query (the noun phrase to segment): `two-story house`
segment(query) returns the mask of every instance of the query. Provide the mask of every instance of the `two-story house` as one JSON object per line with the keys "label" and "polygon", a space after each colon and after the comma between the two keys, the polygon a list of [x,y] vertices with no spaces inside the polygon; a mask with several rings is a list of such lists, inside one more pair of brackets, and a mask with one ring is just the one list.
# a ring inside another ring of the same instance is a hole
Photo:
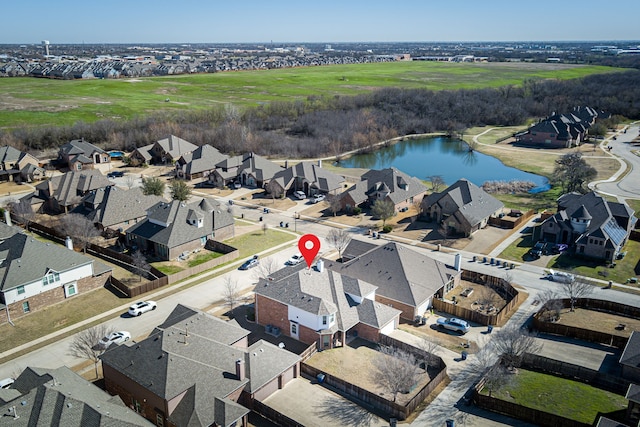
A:
{"label": "two-story house", "polygon": [[111,268],[91,258],[54,243],[44,243],[30,236],[18,232],[0,243],[0,305],[4,306],[0,316],[5,322],[59,302],[78,294],[105,286],[111,277]]}
{"label": "two-story house", "polygon": [[44,169],[40,167],[38,159],[28,153],[20,151],[10,146],[0,147],[0,181],[22,181],[29,182],[44,179],[45,175]]}
{"label": "two-story house", "polygon": [[346,181],[344,177],[322,168],[321,161],[317,163],[311,162],[301,162],[295,165],[281,170],[277,172],[265,187],[269,193],[279,195],[289,194],[295,191],[302,191],[308,196],[315,194],[339,194],[344,188]]}
{"label": "two-story house", "polygon": [[300,375],[300,357],[263,340],[248,345],[248,332],[234,321],[226,322],[199,310],[177,305],[167,319],[153,330],[149,336],[138,343],[111,346],[101,357],[106,389],[109,393],[117,395],[135,411],[159,426],[192,427],[207,426],[238,427],[247,425],[247,417],[253,400],[263,400],[286,385],[290,380]]}
{"label": "two-story house", "polygon": [[182,155],[176,162],[176,175],[180,178],[190,180],[201,177],[205,178],[209,176],[212,171],[215,170],[217,164],[227,159],[228,157],[209,144],[205,144],[188,153]]}
{"label": "two-story house", "polygon": [[93,169],[95,164],[103,164],[110,163],[111,159],[109,154],[100,148],[82,139],[77,140],[73,140],[60,147],[58,155],[59,160],[67,165],[70,171],[79,171],[87,169]]}
{"label": "two-story house", "polygon": [[165,260],[174,259],[184,252],[204,247],[208,239],[220,241],[234,236],[234,219],[232,214],[216,200],[204,199],[188,204],[175,200],[171,202],[159,202],[147,210],[146,219],[130,227],[126,232],[127,240],[130,245],[135,245],[142,250],[148,251]]}
{"label": "two-story house", "polygon": [[82,198],[90,192],[115,185],[107,177],[101,174],[99,170],[85,170],[80,172],[76,171],[71,171],[61,175],[53,177],[36,185],[36,192],[26,197],[36,212],[42,207],[47,211],[55,213],[66,213],[82,203]]}

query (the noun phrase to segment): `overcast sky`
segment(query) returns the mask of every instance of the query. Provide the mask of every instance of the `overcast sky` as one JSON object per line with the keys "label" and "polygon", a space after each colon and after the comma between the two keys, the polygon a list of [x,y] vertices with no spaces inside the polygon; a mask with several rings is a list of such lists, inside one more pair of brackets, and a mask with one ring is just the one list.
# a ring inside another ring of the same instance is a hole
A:
{"label": "overcast sky", "polygon": [[411,41],[608,41],[640,39],[640,0],[593,1],[555,0],[446,0],[442,1],[422,0],[270,0],[96,0],[92,1],[64,0],[4,0],[1,8],[0,43],[38,43],[45,39],[53,43],[150,43],[309,42],[360,42],[367,41],[388,42]]}

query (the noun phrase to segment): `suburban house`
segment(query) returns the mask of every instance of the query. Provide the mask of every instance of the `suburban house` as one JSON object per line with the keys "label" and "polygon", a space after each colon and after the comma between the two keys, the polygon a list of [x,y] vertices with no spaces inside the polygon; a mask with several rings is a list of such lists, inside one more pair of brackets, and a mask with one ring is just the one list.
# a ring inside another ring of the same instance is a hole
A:
{"label": "suburban house", "polygon": [[196,178],[207,177],[215,169],[216,165],[229,157],[221,153],[214,147],[208,144],[196,148],[193,152],[186,153],[179,158],[176,163],[176,174],[179,178],[183,178],[189,180]]}
{"label": "suburban house", "polygon": [[151,164],[153,157],[152,150],[155,144],[150,144],[145,146],[139,147],[133,150],[129,156],[129,159],[132,165],[135,166],[147,164]]}
{"label": "suburban house", "polygon": [[341,192],[345,185],[346,179],[341,176],[322,168],[321,161],[317,163],[305,161],[278,171],[266,186],[267,191],[272,194],[281,195],[290,194],[295,191],[302,191],[308,196],[319,193],[322,194],[337,194]]}
{"label": "suburban house", "polygon": [[70,171],[78,171],[86,169],[93,169],[95,164],[103,164],[110,163],[111,159],[109,154],[100,148],[82,139],[78,140],[73,140],[60,147],[58,155],[59,161],[64,162],[68,167]]}
{"label": "suburban house", "polygon": [[220,188],[231,185],[238,180],[239,172],[244,160],[244,156],[241,155],[237,156],[231,156],[215,164],[215,168],[208,176],[208,183]]}
{"label": "suburban house", "polygon": [[281,166],[251,152],[243,155],[230,157],[216,164],[216,168],[209,176],[209,182],[217,187],[221,187],[229,185],[235,182],[251,187],[263,188],[274,176],[278,172],[282,170]]}
{"label": "suburban house", "polygon": [[128,190],[121,189],[115,186],[110,186],[92,191],[82,198],[82,203],[73,211],[84,215],[89,219],[101,230],[108,229],[121,232],[133,225],[146,218],[147,210],[158,203],[164,201],[163,197],[152,195],[145,195],[140,187],[136,187]]}
{"label": "suburban house", "polygon": [[594,109],[587,107],[576,107],[572,112],[565,114],[554,114],[540,121],[531,127],[525,132],[516,135],[516,142],[521,144],[545,147],[546,148],[571,148],[579,145],[588,138],[588,129],[594,124],[598,114]]}
{"label": "suburban house", "polygon": [[[325,262],[325,267],[342,275],[361,280],[376,286],[375,299],[378,302],[401,311],[400,317],[407,320],[412,321],[418,316],[422,316],[432,305],[432,298],[441,297],[460,283],[461,275],[459,268],[452,267],[395,242],[372,246],[358,244],[358,239],[352,239],[351,243],[345,248],[344,252],[354,258],[343,263],[333,262]],[[358,254],[358,250],[365,251]]]}
{"label": "suburban house", "polygon": [[184,252],[203,248],[209,239],[220,241],[234,236],[234,220],[233,215],[216,201],[204,198],[200,201],[188,204],[175,200],[171,202],[158,202],[147,210],[146,219],[132,226],[126,230],[127,241],[129,245],[134,245],[143,251],[147,251],[164,260],[175,259]]}
{"label": "suburban house", "polygon": [[82,203],[82,198],[90,192],[115,185],[111,181],[98,170],[86,170],[82,171],[71,171],[61,175],[53,177],[36,185],[36,192],[26,197],[30,202],[36,212],[42,207],[47,211],[58,213],[67,213],[78,205]]}
{"label": "suburban house", "polygon": [[30,154],[20,151],[10,146],[0,147],[0,181],[18,181],[29,182],[44,179],[45,175],[45,170],[39,166],[39,160]]}
{"label": "suburban house", "polygon": [[377,343],[381,333],[389,333],[398,327],[400,311],[376,301],[376,285],[324,268],[324,264],[331,261],[320,260],[315,269],[308,269],[305,263],[292,267],[287,267],[272,274],[266,279],[261,279],[255,289],[255,302],[256,322],[270,329],[277,328],[285,334],[308,344],[316,344],[318,349],[327,349],[344,346],[349,340],[358,336]]}
{"label": "suburban house", "polygon": [[149,164],[154,163],[159,164],[172,163],[176,161],[182,156],[192,152],[199,147],[185,140],[171,134],[169,137],[159,140],[152,144],[136,148],[129,156],[130,160],[135,164]]}
{"label": "suburban house", "polygon": [[640,383],[640,331],[633,331],[630,336],[619,360],[622,369],[621,376],[626,379],[633,381],[635,383]]}
{"label": "suburban house", "polygon": [[571,193],[562,195],[558,200],[557,213],[545,219],[541,225],[534,228],[534,240],[539,239],[549,242],[567,244],[576,255],[610,262],[615,260],[628,240],[629,235],[637,220],[632,209],[626,203],[611,202],[594,192],[585,194]]}
{"label": "suburban house", "polygon": [[[110,281],[111,269],[105,265],[89,257],[54,243],[44,243],[18,231],[11,236],[4,239],[0,244],[0,319],[8,321],[57,303],[78,294],[102,287]],[[72,245],[69,239],[67,245]]]}
{"label": "suburban house", "polygon": [[177,305],[164,323],[156,327],[148,337],[138,343],[111,346],[101,357],[106,389],[109,393],[116,394],[134,410],[157,425],[182,427],[211,426],[230,427],[247,425],[247,417],[253,400],[264,400],[300,374],[300,359],[297,355],[262,340],[248,346],[248,332],[234,321],[226,322],[199,310]]}
{"label": "suburban house", "polygon": [[377,200],[387,200],[393,203],[396,211],[410,207],[415,203],[420,203],[427,191],[426,187],[419,179],[410,176],[402,172],[395,168],[391,167],[386,169],[378,170],[370,170],[361,176],[361,181],[356,184],[345,191],[340,197],[342,209],[349,211],[356,207],[363,205],[372,205]]}
{"label": "suburban house", "polygon": [[482,189],[466,179],[460,179],[443,191],[431,194],[422,200],[421,211],[426,218],[437,223],[442,223],[446,228],[448,234],[455,234],[469,236],[487,225],[490,217],[497,216],[504,207],[503,203],[487,193]]}
{"label": "suburban house", "polygon": [[128,427],[153,425],[134,411],[128,408],[120,398],[109,394],[80,376],[64,365],[56,369],[50,369],[27,367],[9,388],[0,390],[0,409],[3,425],[20,426],[63,426],[67,427],[110,426]]}

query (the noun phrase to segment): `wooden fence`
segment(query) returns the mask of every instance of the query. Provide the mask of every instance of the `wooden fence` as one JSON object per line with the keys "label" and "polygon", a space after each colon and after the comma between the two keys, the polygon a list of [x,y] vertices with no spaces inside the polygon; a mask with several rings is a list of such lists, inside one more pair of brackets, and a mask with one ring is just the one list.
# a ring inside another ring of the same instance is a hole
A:
{"label": "wooden fence", "polygon": [[274,423],[279,426],[288,427],[304,427],[304,425],[299,423],[274,409],[264,403],[257,400],[253,400],[252,405],[252,410],[263,416]]}
{"label": "wooden fence", "polygon": [[299,355],[301,357],[301,361],[304,362],[307,360],[317,352],[317,346],[315,342],[314,344],[312,344],[305,350]]}
{"label": "wooden fence", "polygon": [[518,304],[520,296],[518,291],[510,284],[505,280],[501,278],[471,271],[463,270],[461,279],[489,286],[497,292],[503,293],[506,297],[507,302],[503,308],[495,314],[487,314],[474,310],[466,308],[450,302],[438,299],[433,299],[433,306],[436,310],[444,312],[460,318],[484,325],[497,325],[502,323],[510,311]]}
{"label": "wooden fence", "polygon": [[[607,344],[619,348],[624,348],[628,340],[628,337],[605,332],[565,325],[555,322],[544,321],[545,314],[549,309],[550,302],[546,302],[533,317],[533,326],[537,331],[585,340],[591,342]],[[575,306],[585,309],[610,313],[631,318],[638,318],[640,315],[640,308],[605,300],[586,298],[581,298],[576,300]],[[564,308],[570,307],[570,299],[560,299]]]}
{"label": "wooden fence", "polygon": [[513,229],[519,227],[522,223],[526,221],[533,216],[537,212],[534,210],[530,210],[525,212],[519,217],[515,218],[515,219],[507,217],[499,218],[501,217],[490,217],[487,224],[497,227],[507,229]]}

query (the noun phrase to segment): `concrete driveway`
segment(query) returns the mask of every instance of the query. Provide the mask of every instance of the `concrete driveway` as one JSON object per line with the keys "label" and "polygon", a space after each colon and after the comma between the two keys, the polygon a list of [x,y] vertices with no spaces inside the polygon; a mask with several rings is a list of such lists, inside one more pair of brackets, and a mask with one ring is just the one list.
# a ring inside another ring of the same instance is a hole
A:
{"label": "concrete driveway", "polygon": [[380,427],[390,425],[387,421],[375,415],[338,394],[313,381],[300,377],[288,382],[285,387],[268,397],[263,403],[305,426],[309,427],[342,426],[359,426]]}
{"label": "concrete driveway", "polygon": [[608,346],[565,337],[546,334],[541,334],[536,340],[543,345],[542,350],[538,354],[542,356],[606,373],[616,373],[619,369],[618,362],[621,352],[617,348]]}

